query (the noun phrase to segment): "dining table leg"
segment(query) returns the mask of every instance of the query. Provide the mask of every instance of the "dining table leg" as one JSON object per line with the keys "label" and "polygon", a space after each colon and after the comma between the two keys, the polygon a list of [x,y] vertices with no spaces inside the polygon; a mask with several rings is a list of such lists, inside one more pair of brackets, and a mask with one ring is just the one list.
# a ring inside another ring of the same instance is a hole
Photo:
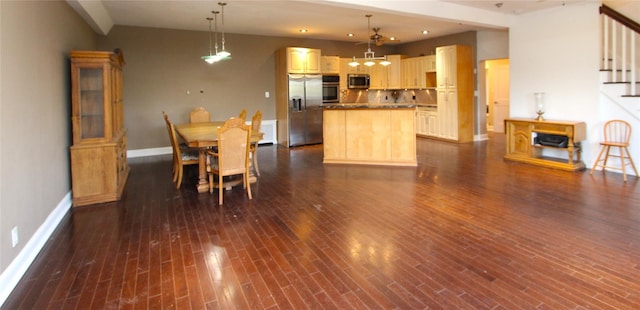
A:
{"label": "dining table leg", "polygon": [[209,192],[209,186],[207,173],[206,166],[206,151],[203,147],[199,151],[199,174],[198,178],[197,191],[200,193]]}

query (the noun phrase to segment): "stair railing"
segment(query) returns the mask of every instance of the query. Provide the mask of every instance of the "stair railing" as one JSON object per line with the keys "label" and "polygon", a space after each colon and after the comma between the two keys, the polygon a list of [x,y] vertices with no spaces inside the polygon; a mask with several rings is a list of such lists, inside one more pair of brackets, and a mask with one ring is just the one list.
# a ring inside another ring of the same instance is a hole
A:
{"label": "stair railing", "polygon": [[640,42],[640,24],[605,5],[600,6],[600,13],[602,17],[602,56],[603,62],[601,67],[605,70],[611,72],[609,82],[617,83],[618,82],[630,84],[628,96],[638,96],[638,76],[640,61],[640,56],[636,51]]}

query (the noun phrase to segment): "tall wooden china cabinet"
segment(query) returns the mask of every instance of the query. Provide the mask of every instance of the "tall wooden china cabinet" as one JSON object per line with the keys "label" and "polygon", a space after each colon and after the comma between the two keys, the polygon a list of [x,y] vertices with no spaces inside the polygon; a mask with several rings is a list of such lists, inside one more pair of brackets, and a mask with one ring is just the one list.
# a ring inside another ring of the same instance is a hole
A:
{"label": "tall wooden china cabinet", "polygon": [[114,52],[92,51],[73,51],[69,54],[71,59],[72,115],[73,144],[70,148],[73,206],[79,206],[111,201],[120,200],[129,172],[126,155],[126,131],[123,125],[122,70],[124,63],[123,54],[118,48]]}

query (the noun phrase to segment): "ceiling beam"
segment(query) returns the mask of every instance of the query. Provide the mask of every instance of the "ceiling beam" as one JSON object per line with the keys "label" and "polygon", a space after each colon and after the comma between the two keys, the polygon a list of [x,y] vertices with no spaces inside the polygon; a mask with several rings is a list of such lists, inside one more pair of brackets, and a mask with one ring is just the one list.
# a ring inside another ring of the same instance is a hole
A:
{"label": "ceiling beam", "polygon": [[512,17],[508,14],[489,11],[453,3],[433,0],[425,1],[381,1],[359,0],[322,0],[323,2],[337,6],[341,6],[351,8],[373,8],[391,13],[403,14],[417,16],[423,16],[450,22],[457,22],[465,24],[493,28],[509,28],[512,22]]}
{"label": "ceiling beam", "polygon": [[107,35],[108,33],[114,25],[114,23],[106,8],[105,8],[101,0],[66,0],[67,3],[89,24],[96,33],[103,35]]}

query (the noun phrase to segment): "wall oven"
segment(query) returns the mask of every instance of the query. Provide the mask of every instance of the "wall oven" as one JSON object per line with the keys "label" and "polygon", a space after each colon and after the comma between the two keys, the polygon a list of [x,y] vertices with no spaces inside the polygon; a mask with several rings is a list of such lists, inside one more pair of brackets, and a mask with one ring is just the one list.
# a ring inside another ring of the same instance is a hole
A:
{"label": "wall oven", "polygon": [[340,79],[339,75],[322,75],[322,89],[323,87],[322,96],[322,103],[325,104],[339,103],[340,83]]}

